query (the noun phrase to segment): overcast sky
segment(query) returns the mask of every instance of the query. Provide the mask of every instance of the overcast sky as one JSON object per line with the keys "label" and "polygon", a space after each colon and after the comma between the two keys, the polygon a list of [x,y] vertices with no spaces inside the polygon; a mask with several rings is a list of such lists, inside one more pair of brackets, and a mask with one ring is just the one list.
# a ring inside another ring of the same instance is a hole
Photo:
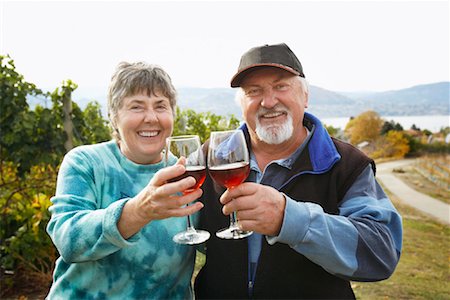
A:
{"label": "overcast sky", "polygon": [[303,65],[306,77],[311,84],[335,91],[380,91],[406,88],[414,85],[449,80],[449,1],[210,1],[125,1],[6,1],[0,0],[0,55],[8,54],[14,59],[17,71],[41,88],[56,88],[64,79],[71,79],[81,87],[106,87],[117,62],[142,60],[162,66],[171,76],[177,87],[228,87],[230,79],[236,70],[242,53],[254,46],[284,42],[296,53]]}

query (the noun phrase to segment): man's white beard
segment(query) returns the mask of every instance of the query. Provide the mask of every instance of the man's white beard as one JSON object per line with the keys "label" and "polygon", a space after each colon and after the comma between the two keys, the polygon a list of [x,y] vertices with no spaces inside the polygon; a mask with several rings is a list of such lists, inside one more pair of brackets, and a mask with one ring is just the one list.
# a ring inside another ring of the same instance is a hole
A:
{"label": "man's white beard", "polygon": [[[283,107],[271,109],[267,109],[261,107],[256,114],[256,133],[259,139],[264,142],[268,144],[280,144],[286,141],[292,136],[293,132],[293,121],[290,113],[287,109]],[[287,112],[287,118],[285,122],[281,124],[269,124],[264,126],[260,124],[258,116],[262,115],[271,111],[279,111],[283,110]]]}

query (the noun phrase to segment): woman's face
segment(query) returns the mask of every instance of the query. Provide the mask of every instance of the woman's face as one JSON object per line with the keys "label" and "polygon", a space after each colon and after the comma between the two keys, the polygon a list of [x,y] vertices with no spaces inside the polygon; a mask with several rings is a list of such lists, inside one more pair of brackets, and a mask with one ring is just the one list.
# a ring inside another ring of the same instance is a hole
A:
{"label": "woman's face", "polygon": [[166,138],[172,134],[173,126],[173,114],[169,99],[158,92],[153,95],[149,96],[145,93],[139,93],[132,96],[125,97],[121,107],[118,112],[116,125],[120,135],[119,146],[121,151],[127,158],[136,163],[141,164],[153,164],[161,161],[162,158],[161,151],[165,148]]}

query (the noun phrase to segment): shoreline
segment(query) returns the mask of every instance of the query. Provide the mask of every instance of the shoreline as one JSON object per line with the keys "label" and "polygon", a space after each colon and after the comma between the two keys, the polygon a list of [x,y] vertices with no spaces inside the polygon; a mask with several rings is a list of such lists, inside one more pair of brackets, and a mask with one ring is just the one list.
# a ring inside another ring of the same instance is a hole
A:
{"label": "shoreline", "polygon": [[[443,128],[450,126],[450,115],[415,115],[413,116],[379,116],[385,121],[393,121],[400,124],[404,130],[410,129],[413,124],[422,130],[426,129],[434,133],[439,132]],[[350,117],[333,117],[329,118],[321,118],[321,121],[328,126],[332,126],[336,128],[340,128],[343,130],[350,119]]]}

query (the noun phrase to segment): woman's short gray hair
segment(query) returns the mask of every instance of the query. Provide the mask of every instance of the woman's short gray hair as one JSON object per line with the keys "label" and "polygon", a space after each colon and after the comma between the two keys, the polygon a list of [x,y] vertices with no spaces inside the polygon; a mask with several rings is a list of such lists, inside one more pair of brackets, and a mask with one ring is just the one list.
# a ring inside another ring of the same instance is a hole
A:
{"label": "woman's short gray hair", "polygon": [[[297,80],[298,79],[305,94],[309,94],[309,85],[307,81],[304,77],[296,76]],[[245,95],[244,90],[240,87],[239,87],[235,95],[235,97],[234,99],[236,104],[241,105],[241,102],[243,98]]]}
{"label": "woman's short gray hair", "polygon": [[172,83],[170,76],[160,67],[156,65],[143,62],[127,63],[129,62],[122,62],[118,64],[111,80],[108,93],[108,114],[113,131],[113,135],[116,139],[120,139],[116,125],[119,110],[123,107],[123,98],[140,93],[146,93],[151,96],[159,93],[168,98],[174,115],[175,115],[175,108],[177,100],[177,95],[176,90]]}

